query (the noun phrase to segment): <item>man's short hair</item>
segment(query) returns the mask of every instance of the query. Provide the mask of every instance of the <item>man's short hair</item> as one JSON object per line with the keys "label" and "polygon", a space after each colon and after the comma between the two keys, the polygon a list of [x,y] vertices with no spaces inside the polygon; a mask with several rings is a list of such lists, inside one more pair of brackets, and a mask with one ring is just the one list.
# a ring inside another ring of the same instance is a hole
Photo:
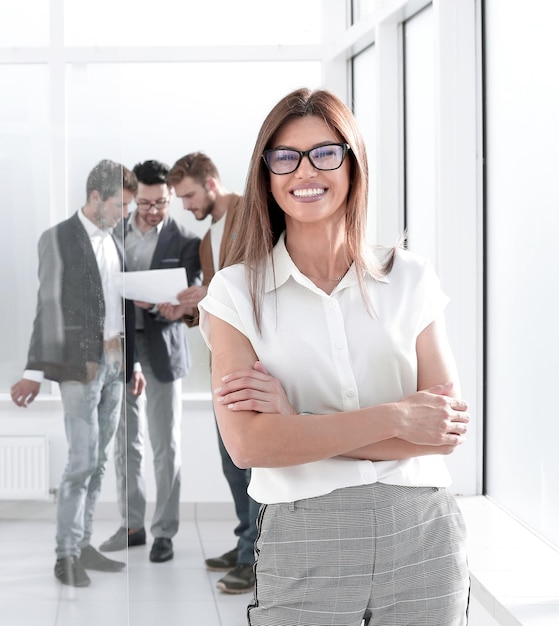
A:
{"label": "man's short hair", "polygon": [[219,173],[216,166],[208,156],[201,152],[195,152],[186,155],[176,161],[167,176],[167,182],[170,186],[174,186],[178,184],[186,177],[190,177],[203,186],[209,178],[214,178],[219,180]]}
{"label": "man's short hair", "polygon": [[115,196],[122,190],[124,177],[124,169],[122,165],[110,160],[106,159],[99,162],[91,171],[87,179],[86,186],[86,192],[88,201],[91,194],[94,190],[98,191],[103,201]]}
{"label": "man's short hair", "polygon": [[133,171],[139,183],[146,185],[150,185],[167,184],[167,176],[169,172],[169,166],[162,162],[155,160],[147,160],[134,166]]}

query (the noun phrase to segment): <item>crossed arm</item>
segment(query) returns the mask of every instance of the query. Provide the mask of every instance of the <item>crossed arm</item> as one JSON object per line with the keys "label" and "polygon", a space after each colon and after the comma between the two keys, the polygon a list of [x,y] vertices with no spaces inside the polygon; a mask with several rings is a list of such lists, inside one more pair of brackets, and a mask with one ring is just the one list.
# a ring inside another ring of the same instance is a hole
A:
{"label": "crossed arm", "polygon": [[375,460],[394,460],[429,454],[448,454],[465,441],[469,416],[466,403],[460,399],[455,365],[446,337],[443,319],[435,321],[422,332],[417,341],[418,373],[418,391],[399,401],[347,412],[324,415],[298,415],[290,403],[279,381],[268,374],[257,358],[248,339],[230,325],[214,316],[210,316],[212,347],[212,384],[214,388],[215,411],[223,440],[234,462],[240,467],[281,467],[338,456]]}

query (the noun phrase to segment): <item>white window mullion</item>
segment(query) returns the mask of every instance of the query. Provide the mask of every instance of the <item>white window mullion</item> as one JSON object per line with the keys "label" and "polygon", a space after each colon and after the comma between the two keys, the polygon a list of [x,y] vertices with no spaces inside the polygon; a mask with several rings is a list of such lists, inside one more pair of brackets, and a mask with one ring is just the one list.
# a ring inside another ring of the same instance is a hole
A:
{"label": "white window mullion", "polygon": [[448,332],[460,374],[463,396],[468,399],[474,418],[470,427],[469,445],[449,458],[449,468],[456,467],[455,486],[460,493],[481,493],[482,485],[483,361],[483,330],[482,271],[483,255],[481,162],[479,158],[481,142],[479,91],[480,84],[476,0],[458,0],[454,2],[434,0],[436,122],[435,135],[435,147],[437,178],[436,190],[439,272],[443,285],[451,300],[447,313]]}

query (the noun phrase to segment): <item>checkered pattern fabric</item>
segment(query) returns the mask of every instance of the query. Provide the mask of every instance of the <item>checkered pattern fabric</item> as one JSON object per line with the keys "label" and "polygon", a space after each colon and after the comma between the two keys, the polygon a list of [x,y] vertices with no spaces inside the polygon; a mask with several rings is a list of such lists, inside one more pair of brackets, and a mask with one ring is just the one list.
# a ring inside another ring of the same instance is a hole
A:
{"label": "checkered pattern fabric", "polygon": [[361,626],[368,608],[371,613],[370,626],[466,626],[469,594],[469,577],[465,551],[465,528],[457,504],[445,489],[395,486],[376,483],[334,491],[327,495],[286,504],[265,505],[261,508],[256,546],[256,584],[254,601],[248,608],[249,626]]}

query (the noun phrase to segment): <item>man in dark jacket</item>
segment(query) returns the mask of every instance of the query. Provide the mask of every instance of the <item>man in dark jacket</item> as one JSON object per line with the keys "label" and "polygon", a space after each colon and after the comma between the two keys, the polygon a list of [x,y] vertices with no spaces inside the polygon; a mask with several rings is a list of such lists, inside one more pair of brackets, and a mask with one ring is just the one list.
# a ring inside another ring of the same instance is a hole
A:
{"label": "man in dark jacket", "polygon": [[43,233],[39,242],[39,287],[37,308],[25,372],[22,379],[12,386],[11,397],[18,406],[25,407],[36,398],[43,378],[59,382],[68,446],[68,459],[58,491],[55,576],[64,584],[81,587],[91,584],[85,569],[113,572],[122,570],[126,564],[105,558],[90,545],[93,515],[107,458],[108,449],[117,425],[123,393],[125,369],[135,393],[141,393],[145,381],[140,373],[133,374],[132,343],[127,343],[127,355],[123,354],[124,312],[119,276],[123,268],[123,250],[112,234],[113,227],[126,213],[136,187],[135,176],[119,164],[104,159],[88,175],[85,206],[71,217]]}
{"label": "man in dark jacket", "polygon": [[[149,558],[153,562],[163,562],[173,558],[172,537],[178,532],[181,458],[182,380],[190,366],[185,326],[180,320],[172,321],[160,315],[157,303],[135,302],[135,332],[134,341],[137,357],[146,380],[146,393],[139,397],[127,389],[125,406],[115,440],[115,462],[117,478],[117,495],[122,524],[115,534],[99,547],[104,551],[114,551],[147,543],[144,523],[146,508],[144,465],[144,423],[146,419],[153,452],[156,488],[156,504],[151,526],[154,539]],[[150,160],[136,165],[133,170],[138,180],[136,199],[137,208],[124,225],[124,243],[127,271],[139,271],[176,268],[184,268],[189,286],[201,284],[201,269],[199,257],[200,238],[184,229],[168,214],[172,191],[166,180],[169,167],[158,161]]]}

